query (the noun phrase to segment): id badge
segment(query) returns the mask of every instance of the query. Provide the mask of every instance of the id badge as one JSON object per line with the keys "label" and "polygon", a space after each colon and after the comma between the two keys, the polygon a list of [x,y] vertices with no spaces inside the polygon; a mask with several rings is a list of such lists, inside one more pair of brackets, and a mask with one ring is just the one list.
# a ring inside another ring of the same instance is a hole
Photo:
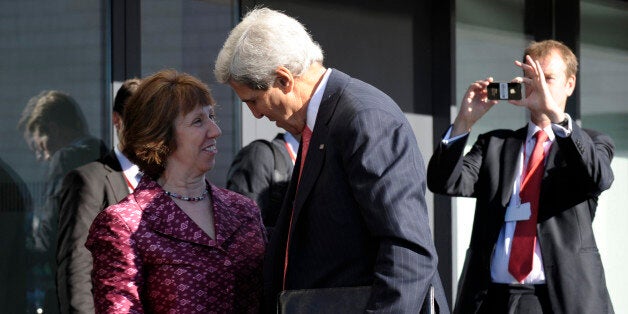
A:
{"label": "id badge", "polygon": [[517,221],[527,220],[530,219],[531,213],[530,203],[529,202],[518,205],[512,205],[508,207],[506,212],[505,219],[506,222]]}

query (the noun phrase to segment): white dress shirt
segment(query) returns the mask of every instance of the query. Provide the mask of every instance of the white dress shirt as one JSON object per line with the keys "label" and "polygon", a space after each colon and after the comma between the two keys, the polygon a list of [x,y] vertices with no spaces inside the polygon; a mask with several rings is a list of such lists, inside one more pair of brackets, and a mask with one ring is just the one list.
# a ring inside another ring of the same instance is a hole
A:
{"label": "white dress shirt", "polygon": [[318,112],[327,83],[332,70],[331,68],[328,68],[325,73],[308,104],[307,112],[306,117],[307,125],[313,133]]}

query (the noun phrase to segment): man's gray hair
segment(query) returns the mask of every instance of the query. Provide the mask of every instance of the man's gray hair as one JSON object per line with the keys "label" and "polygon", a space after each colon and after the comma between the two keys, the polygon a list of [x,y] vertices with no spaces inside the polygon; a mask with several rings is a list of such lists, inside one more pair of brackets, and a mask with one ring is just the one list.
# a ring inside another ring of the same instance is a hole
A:
{"label": "man's gray hair", "polygon": [[236,82],[257,90],[268,90],[276,79],[275,70],[280,66],[284,66],[296,77],[300,76],[315,62],[323,63],[323,52],[319,44],[315,42],[302,24],[295,19],[280,12],[265,8],[256,8],[248,13],[238,25],[231,31],[216,60],[214,72],[217,81],[221,83]]}

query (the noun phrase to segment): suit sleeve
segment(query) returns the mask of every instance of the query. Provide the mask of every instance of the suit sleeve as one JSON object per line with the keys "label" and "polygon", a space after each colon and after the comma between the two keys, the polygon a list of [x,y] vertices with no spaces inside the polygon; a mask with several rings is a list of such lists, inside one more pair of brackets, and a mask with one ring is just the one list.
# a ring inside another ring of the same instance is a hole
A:
{"label": "suit sleeve", "polygon": [[570,170],[581,186],[586,186],[587,190],[583,192],[590,196],[598,196],[603,191],[609,189],[614,180],[614,176],[611,167],[611,162],[614,155],[614,143],[610,137],[597,131],[582,129],[574,122],[570,136],[564,137],[556,137],[556,142],[560,149]]}
{"label": "suit sleeve", "polygon": [[437,258],[429,226],[429,221],[425,199],[425,167],[413,131],[403,116],[377,109],[361,110],[350,120],[342,135],[343,161],[355,199],[359,204],[362,215],[374,241],[378,242],[379,250],[375,261],[373,290],[366,312],[418,313],[432,281],[437,274]]}
{"label": "suit sleeve", "polygon": [[[552,147],[552,151],[557,151],[554,158],[547,160],[551,167],[550,174],[543,181],[545,187],[544,193],[552,196],[545,198],[546,208],[550,208],[553,214],[583,202],[597,199],[602,192],[610,188],[614,179],[611,163],[614,153],[614,144],[610,137],[597,131],[582,129],[574,123],[571,134],[565,138],[557,136],[553,145],[559,147]],[[588,206],[591,218],[595,217],[597,206]]]}
{"label": "suit sleeve", "polygon": [[427,185],[430,190],[435,193],[452,196],[475,197],[480,175],[480,170],[484,157],[484,147],[486,139],[482,134],[468,153],[464,155],[464,149],[468,140],[469,134],[448,144],[439,142],[435,151],[430,159],[427,170]]}
{"label": "suit sleeve", "polygon": [[72,171],[65,177],[62,187],[60,201],[57,261],[57,286],[60,304],[62,312],[75,312],[86,313],[94,311],[91,280],[92,258],[90,252],[85,248],[85,244],[90,226],[95,217],[102,208],[103,196],[102,186],[100,190],[91,184],[89,179],[84,177],[79,171]]}
{"label": "suit sleeve", "polygon": [[143,286],[141,257],[134,250],[132,236],[133,232],[120,216],[114,212],[105,210],[98,215],[90,229],[86,246],[93,255],[93,267],[92,276],[95,312],[100,313],[144,313],[140,299],[141,287]]}

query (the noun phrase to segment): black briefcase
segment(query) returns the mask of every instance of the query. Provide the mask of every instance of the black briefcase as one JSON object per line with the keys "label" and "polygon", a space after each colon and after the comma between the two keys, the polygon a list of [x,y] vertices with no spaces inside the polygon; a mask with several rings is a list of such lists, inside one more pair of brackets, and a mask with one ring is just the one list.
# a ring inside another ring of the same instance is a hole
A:
{"label": "black briefcase", "polygon": [[[314,289],[292,290],[283,291],[279,294],[278,301],[278,314],[317,314],[321,313],[330,314],[342,314],[363,313],[366,307],[371,291],[371,286],[361,286],[359,287],[347,287]],[[431,286],[424,301],[420,314],[435,314],[434,289]]]}

